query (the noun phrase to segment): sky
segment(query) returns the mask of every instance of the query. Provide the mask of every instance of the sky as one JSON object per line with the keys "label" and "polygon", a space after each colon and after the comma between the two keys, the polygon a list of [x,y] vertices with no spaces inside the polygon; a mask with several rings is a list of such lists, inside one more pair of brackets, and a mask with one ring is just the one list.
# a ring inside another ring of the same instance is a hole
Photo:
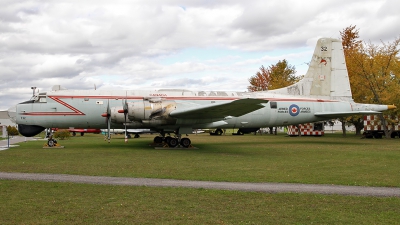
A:
{"label": "sky", "polygon": [[198,90],[246,91],[249,84],[249,78],[255,74],[262,65],[266,67],[286,58],[290,65],[295,66],[298,75],[304,75],[318,39],[322,37],[340,38],[340,31],[351,25],[357,26],[361,40],[376,43],[392,41],[400,35],[400,0],[310,0],[306,1],[290,0],[217,0],[132,0],[128,1],[116,0],[111,1],[99,0],[62,0],[46,1],[0,0],[0,110],[6,110],[18,103],[28,100],[32,95],[32,86],[41,92],[50,91],[53,85],[60,85],[66,89],[103,90],[124,89],[128,90],[143,89],[178,88]]}

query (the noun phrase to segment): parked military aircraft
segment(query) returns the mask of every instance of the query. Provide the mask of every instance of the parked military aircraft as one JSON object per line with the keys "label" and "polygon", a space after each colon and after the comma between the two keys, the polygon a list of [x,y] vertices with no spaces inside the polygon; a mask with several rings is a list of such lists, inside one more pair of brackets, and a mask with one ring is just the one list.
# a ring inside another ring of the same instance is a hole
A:
{"label": "parked military aircraft", "polygon": [[[385,110],[397,108],[393,105],[360,104],[353,101],[341,40],[321,37],[318,41],[307,72],[303,79],[296,84],[276,90],[253,92],[203,91],[192,91],[181,89],[137,90],[124,91],[120,90],[109,91],[99,90],[67,90],[55,85],[51,92],[35,94],[31,100],[19,104],[13,109],[9,109],[11,115],[14,110],[14,119],[18,125],[19,132],[25,136],[34,136],[47,127],[67,128],[72,127],[88,128],[147,129],[157,130],[160,134],[153,141],[158,142],[165,141],[169,146],[174,147],[180,145],[188,148],[191,144],[189,137],[181,138],[182,134],[191,134],[194,129],[204,129],[211,128],[216,129],[238,128],[239,132],[255,131],[262,127],[270,127],[291,125],[337,118],[357,114],[377,114]],[[174,137],[166,135],[173,133]]]}

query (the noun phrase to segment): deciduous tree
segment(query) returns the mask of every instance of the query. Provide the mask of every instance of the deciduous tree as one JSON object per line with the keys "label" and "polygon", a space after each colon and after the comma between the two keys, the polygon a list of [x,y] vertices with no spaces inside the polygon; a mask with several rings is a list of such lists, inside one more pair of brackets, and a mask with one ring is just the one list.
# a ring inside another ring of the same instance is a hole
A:
{"label": "deciduous tree", "polygon": [[11,136],[19,135],[19,133],[17,129],[15,128],[17,127],[11,126],[7,126],[6,130],[7,130],[8,135]]}
{"label": "deciduous tree", "polygon": [[276,89],[288,86],[296,82],[302,78],[295,75],[296,72],[295,67],[289,64],[285,59],[275,64],[270,65],[268,68],[261,66],[259,71],[253,76],[249,78],[250,87],[249,85],[248,88],[249,91],[263,91]]}
{"label": "deciduous tree", "polygon": [[[396,38],[393,42],[374,44],[370,42],[363,42],[356,39],[359,37],[358,32],[354,25],[346,28],[341,32],[346,62],[354,100],[361,103],[391,104],[395,104],[399,105],[400,101],[398,97],[400,93],[400,69],[399,54],[400,38]],[[348,119],[353,122],[358,127],[355,122],[360,122],[361,120],[355,116]],[[399,110],[394,110],[385,113],[388,114],[398,114]],[[386,131],[386,136],[390,138],[390,131]],[[382,117],[382,122],[387,122]]]}

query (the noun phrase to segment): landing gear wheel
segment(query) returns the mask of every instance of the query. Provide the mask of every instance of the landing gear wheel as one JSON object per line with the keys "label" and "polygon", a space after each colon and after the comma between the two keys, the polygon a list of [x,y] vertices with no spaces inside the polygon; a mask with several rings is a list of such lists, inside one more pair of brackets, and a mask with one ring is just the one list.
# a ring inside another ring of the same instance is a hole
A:
{"label": "landing gear wheel", "polygon": [[177,146],[179,143],[178,144],[178,139],[174,138],[170,138],[168,142],[167,141],[168,146],[173,148]]}
{"label": "landing gear wheel", "polygon": [[161,144],[163,140],[163,138],[159,136],[156,136],[153,141],[155,142],[153,143]]}
{"label": "landing gear wheel", "polygon": [[215,134],[218,135],[222,135],[223,133],[224,132],[220,129],[216,129],[218,130],[215,130]]}
{"label": "landing gear wheel", "polygon": [[191,140],[188,138],[182,138],[180,143],[181,145],[182,146],[186,148],[188,148],[191,144]]}
{"label": "landing gear wheel", "polygon": [[171,136],[168,136],[164,138],[164,142],[168,144],[169,146],[169,143],[172,138]]}
{"label": "landing gear wheel", "polygon": [[49,139],[47,144],[49,147],[53,147],[56,146],[57,142],[55,139]]}

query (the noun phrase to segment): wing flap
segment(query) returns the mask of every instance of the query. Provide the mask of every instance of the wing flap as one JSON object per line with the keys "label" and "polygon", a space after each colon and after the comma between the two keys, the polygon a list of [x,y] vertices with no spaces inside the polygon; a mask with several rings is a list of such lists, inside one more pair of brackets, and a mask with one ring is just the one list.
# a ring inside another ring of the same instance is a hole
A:
{"label": "wing flap", "polygon": [[171,117],[185,119],[196,119],[219,118],[224,118],[228,116],[232,116],[236,117],[241,116],[254,111],[260,109],[264,107],[261,103],[268,103],[268,100],[247,98],[248,99],[240,99],[225,103],[214,103],[206,105],[198,105],[194,107],[183,109],[178,109],[171,112],[170,115]]}

